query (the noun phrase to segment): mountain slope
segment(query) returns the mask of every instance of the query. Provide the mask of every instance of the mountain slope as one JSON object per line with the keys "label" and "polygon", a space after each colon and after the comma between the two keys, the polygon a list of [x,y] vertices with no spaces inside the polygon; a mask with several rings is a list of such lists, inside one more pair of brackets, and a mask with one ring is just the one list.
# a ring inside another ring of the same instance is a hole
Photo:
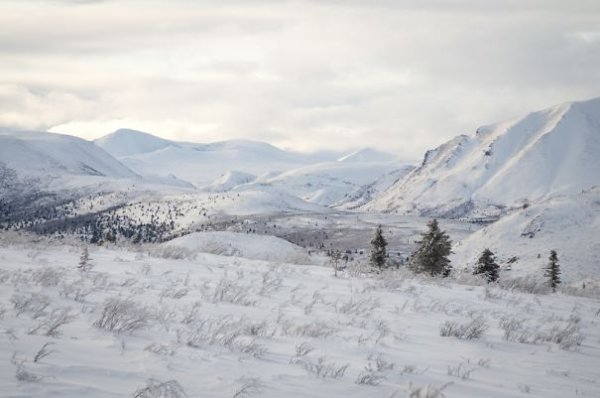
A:
{"label": "mountain slope", "polygon": [[136,174],[93,143],[73,136],[51,133],[32,131],[10,130],[0,130],[0,161],[21,174],[36,175],[42,174],[61,175],[76,175],[101,176],[115,178],[138,178]]}
{"label": "mountain slope", "polygon": [[98,139],[94,140],[94,143],[115,157],[131,156],[156,151],[171,146],[180,146],[175,142],[163,139],[150,134],[139,131],[127,129],[120,129],[112,133]]}
{"label": "mountain slope", "polygon": [[600,184],[600,98],[587,101],[567,103],[533,113],[519,119],[479,128],[473,136],[459,136],[431,151],[427,152],[422,164],[403,180],[395,184],[368,205],[367,209],[403,213],[457,217],[469,214],[492,215],[501,213],[506,209],[545,199],[554,194],[573,193]]}
{"label": "mountain slope", "polygon": [[326,162],[300,167],[275,175],[270,174],[261,176],[251,183],[239,186],[235,190],[265,190],[274,189],[289,193],[309,202],[325,206],[331,206],[343,200],[366,185],[371,184],[385,175],[403,167],[401,164],[389,162],[369,162],[365,163],[357,162]]}
{"label": "mountain slope", "polygon": [[313,156],[282,150],[267,143],[245,140],[231,140],[205,144],[171,141],[162,139],[145,133],[128,130],[119,130],[95,141],[97,145],[101,146],[126,165],[141,175],[149,175],[156,174],[162,176],[173,175],[180,179],[187,181],[198,187],[209,185],[225,173],[232,170],[237,170],[256,175],[274,171],[284,171],[313,163]]}

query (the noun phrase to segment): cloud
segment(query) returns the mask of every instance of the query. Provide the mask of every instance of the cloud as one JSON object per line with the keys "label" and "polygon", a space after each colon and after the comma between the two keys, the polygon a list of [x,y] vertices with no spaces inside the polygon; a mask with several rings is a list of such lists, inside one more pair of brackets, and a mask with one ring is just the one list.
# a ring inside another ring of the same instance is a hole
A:
{"label": "cloud", "polygon": [[170,138],[203,141],[233,138],[252,138],[303,150],[322,148],[347,149],[370,146],[393,151],[415,161],[426,150],[459,133],[471,132],[478,126],[568,100],[583,99],[600,95],[600,28],[600,6],[595,2],[584,0],[575,3],[541,0],[496,2],[427,0],[423,1],[255,1],[125,0],[92,2],[53,1],[4,1],[0,7],[0,106],[0,124],[49,129],[93,138],[119,127],[138,128]]}

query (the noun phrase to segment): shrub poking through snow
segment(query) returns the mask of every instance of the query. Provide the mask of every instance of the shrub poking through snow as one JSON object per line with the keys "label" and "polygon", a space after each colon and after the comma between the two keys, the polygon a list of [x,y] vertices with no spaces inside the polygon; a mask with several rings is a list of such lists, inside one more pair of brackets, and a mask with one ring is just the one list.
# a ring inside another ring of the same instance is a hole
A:
{"label": "shrub poking through snow", "polygon": [[150,380],[146,386],[135,391],[132,395],[133,398],[187,398],[188,396],[178,382],[174,380],[170,380],[165,382],[161,382],[154,380]]}
{"label": "shrub poking through snow", "polygon": [[148,326],[151,316],[147,308],[139,305],[133,301],[128,299],[114,298],[108,298],[104,303],[101,316],[93,323],[95,327],[118,334],[123,333],[130,333],[134,331]]}
{"label": "shrub poking through snow", "polygon": [[461,324],[454,321],[447,321],[440,327],[440,335],[444,337],[451,336],[465,340],[477,339],[483,336],[484,332],[488,329],[488,325],[483,317],[479,317],[469,321],[471,322]]}

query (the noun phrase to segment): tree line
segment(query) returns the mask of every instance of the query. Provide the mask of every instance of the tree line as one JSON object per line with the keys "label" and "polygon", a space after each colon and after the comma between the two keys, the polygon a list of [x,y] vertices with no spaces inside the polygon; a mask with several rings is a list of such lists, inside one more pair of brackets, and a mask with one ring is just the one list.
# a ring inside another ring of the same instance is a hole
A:
{"label": "tree line", "polygon": [[[451,250],[452,243],[448,234],[440,228],[437,219],[433,219],[427,224],[428,230],[422,234],[421,239],[417,242],[417,248],[410,256],[408,260],[408,268],[418,274],[427,274],[431,276],[448,277],[452,271],[452,267],[449,257]],[[481,253],[474,267],[473,274],[481,276],[489,283],[493,283],[499,280],[499,274],[500,268],[496,261],[495,254],[487,247]],[[375,231],[375,236],[371,241],[370,264],[376,272],[381,272],[387,265],[387,243],[380,224]],[[551,250],[548,264],[544,269],[544,275],[547,279],[549,285],[554,292],[561,281],[560,276],[561,272],[556,250]]]}

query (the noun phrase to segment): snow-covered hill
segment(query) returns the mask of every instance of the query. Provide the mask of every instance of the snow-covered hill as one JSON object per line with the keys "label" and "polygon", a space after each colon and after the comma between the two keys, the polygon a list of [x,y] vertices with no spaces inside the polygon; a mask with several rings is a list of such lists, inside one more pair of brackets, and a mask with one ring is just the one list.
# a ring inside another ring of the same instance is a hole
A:
{"label": "snow-covered hill", "polygon": [[567,103],[533,113],[519,119],[479,128],[473,136],[459,136],[433,150],[427,152],[422,164],[403,180],[395,184],[368,205],[368,209],[392,212],[458,217],[468,214],[492,215],[501,213],[507,208],[521,206],[545,199],[554,194],[574,193],[600,184],[600,98],[587,101]]}
{"label": "snow-covered hill", "polygon": [[27,131],[6,129],[0,131],[0,162],[22,174],[39,176],[44,175],[58,176],[63,175],[99,176],[114,178],[138,178],[138,175],[93,143],[73,136],[35,131]]}
{"label": "snow-covered hill", "polygon": [[368,186],[374,186],[375,182],[389,174],[398,173],[402,174],[402,170],[407,170],[407,166],[394,162],[352,162],[327,162],[301,167],[275,175],[271,174],[260,176],[253,182],[236,187],[235,191],[254,190],[277,190],[294,195],[306,201],[326,206],[331,206],[337,204],[354,195]]}
{"label": "snow-covered hill", "polygon": [[483,228],[457,243],[453,249],[452,262],[458,267],[472,268],[483,249],[490,248],[496,255],[500,265],[511,268],[509,276],[520,276],[530,274],[542,277],[541,269],[547,265],[550,249],[558,252],[563,274],[562,278],[566,281],[577,281],[597,276],[600,271],[600,187],[572,195],[557,195],[549,199],[514,212]]}
{"label": "snow-covered hill", "polygon": [[238,171],[228,171],[222,175],[214,181],[203,189],[212,192],[225,192],[230,190],[240,185],[246,184],[256,180],[257,177],[255,175]]}
{"label": "snow-covered hill", "polygon": [[235,170],[245,173],[257,175],[275,171],[284,171],[316,162],[313,156],[281,150],[267,143],[245,140],[232,140],[205,144],[173,141],[165,140],[146,133],[130,130],[119,130],[95,141],[98,145],[106,150],[133,170],[142,175],[167,175],[171,174],[183,180],[190,182],[198,187],[203,187],[211,184],[228,171]]}

